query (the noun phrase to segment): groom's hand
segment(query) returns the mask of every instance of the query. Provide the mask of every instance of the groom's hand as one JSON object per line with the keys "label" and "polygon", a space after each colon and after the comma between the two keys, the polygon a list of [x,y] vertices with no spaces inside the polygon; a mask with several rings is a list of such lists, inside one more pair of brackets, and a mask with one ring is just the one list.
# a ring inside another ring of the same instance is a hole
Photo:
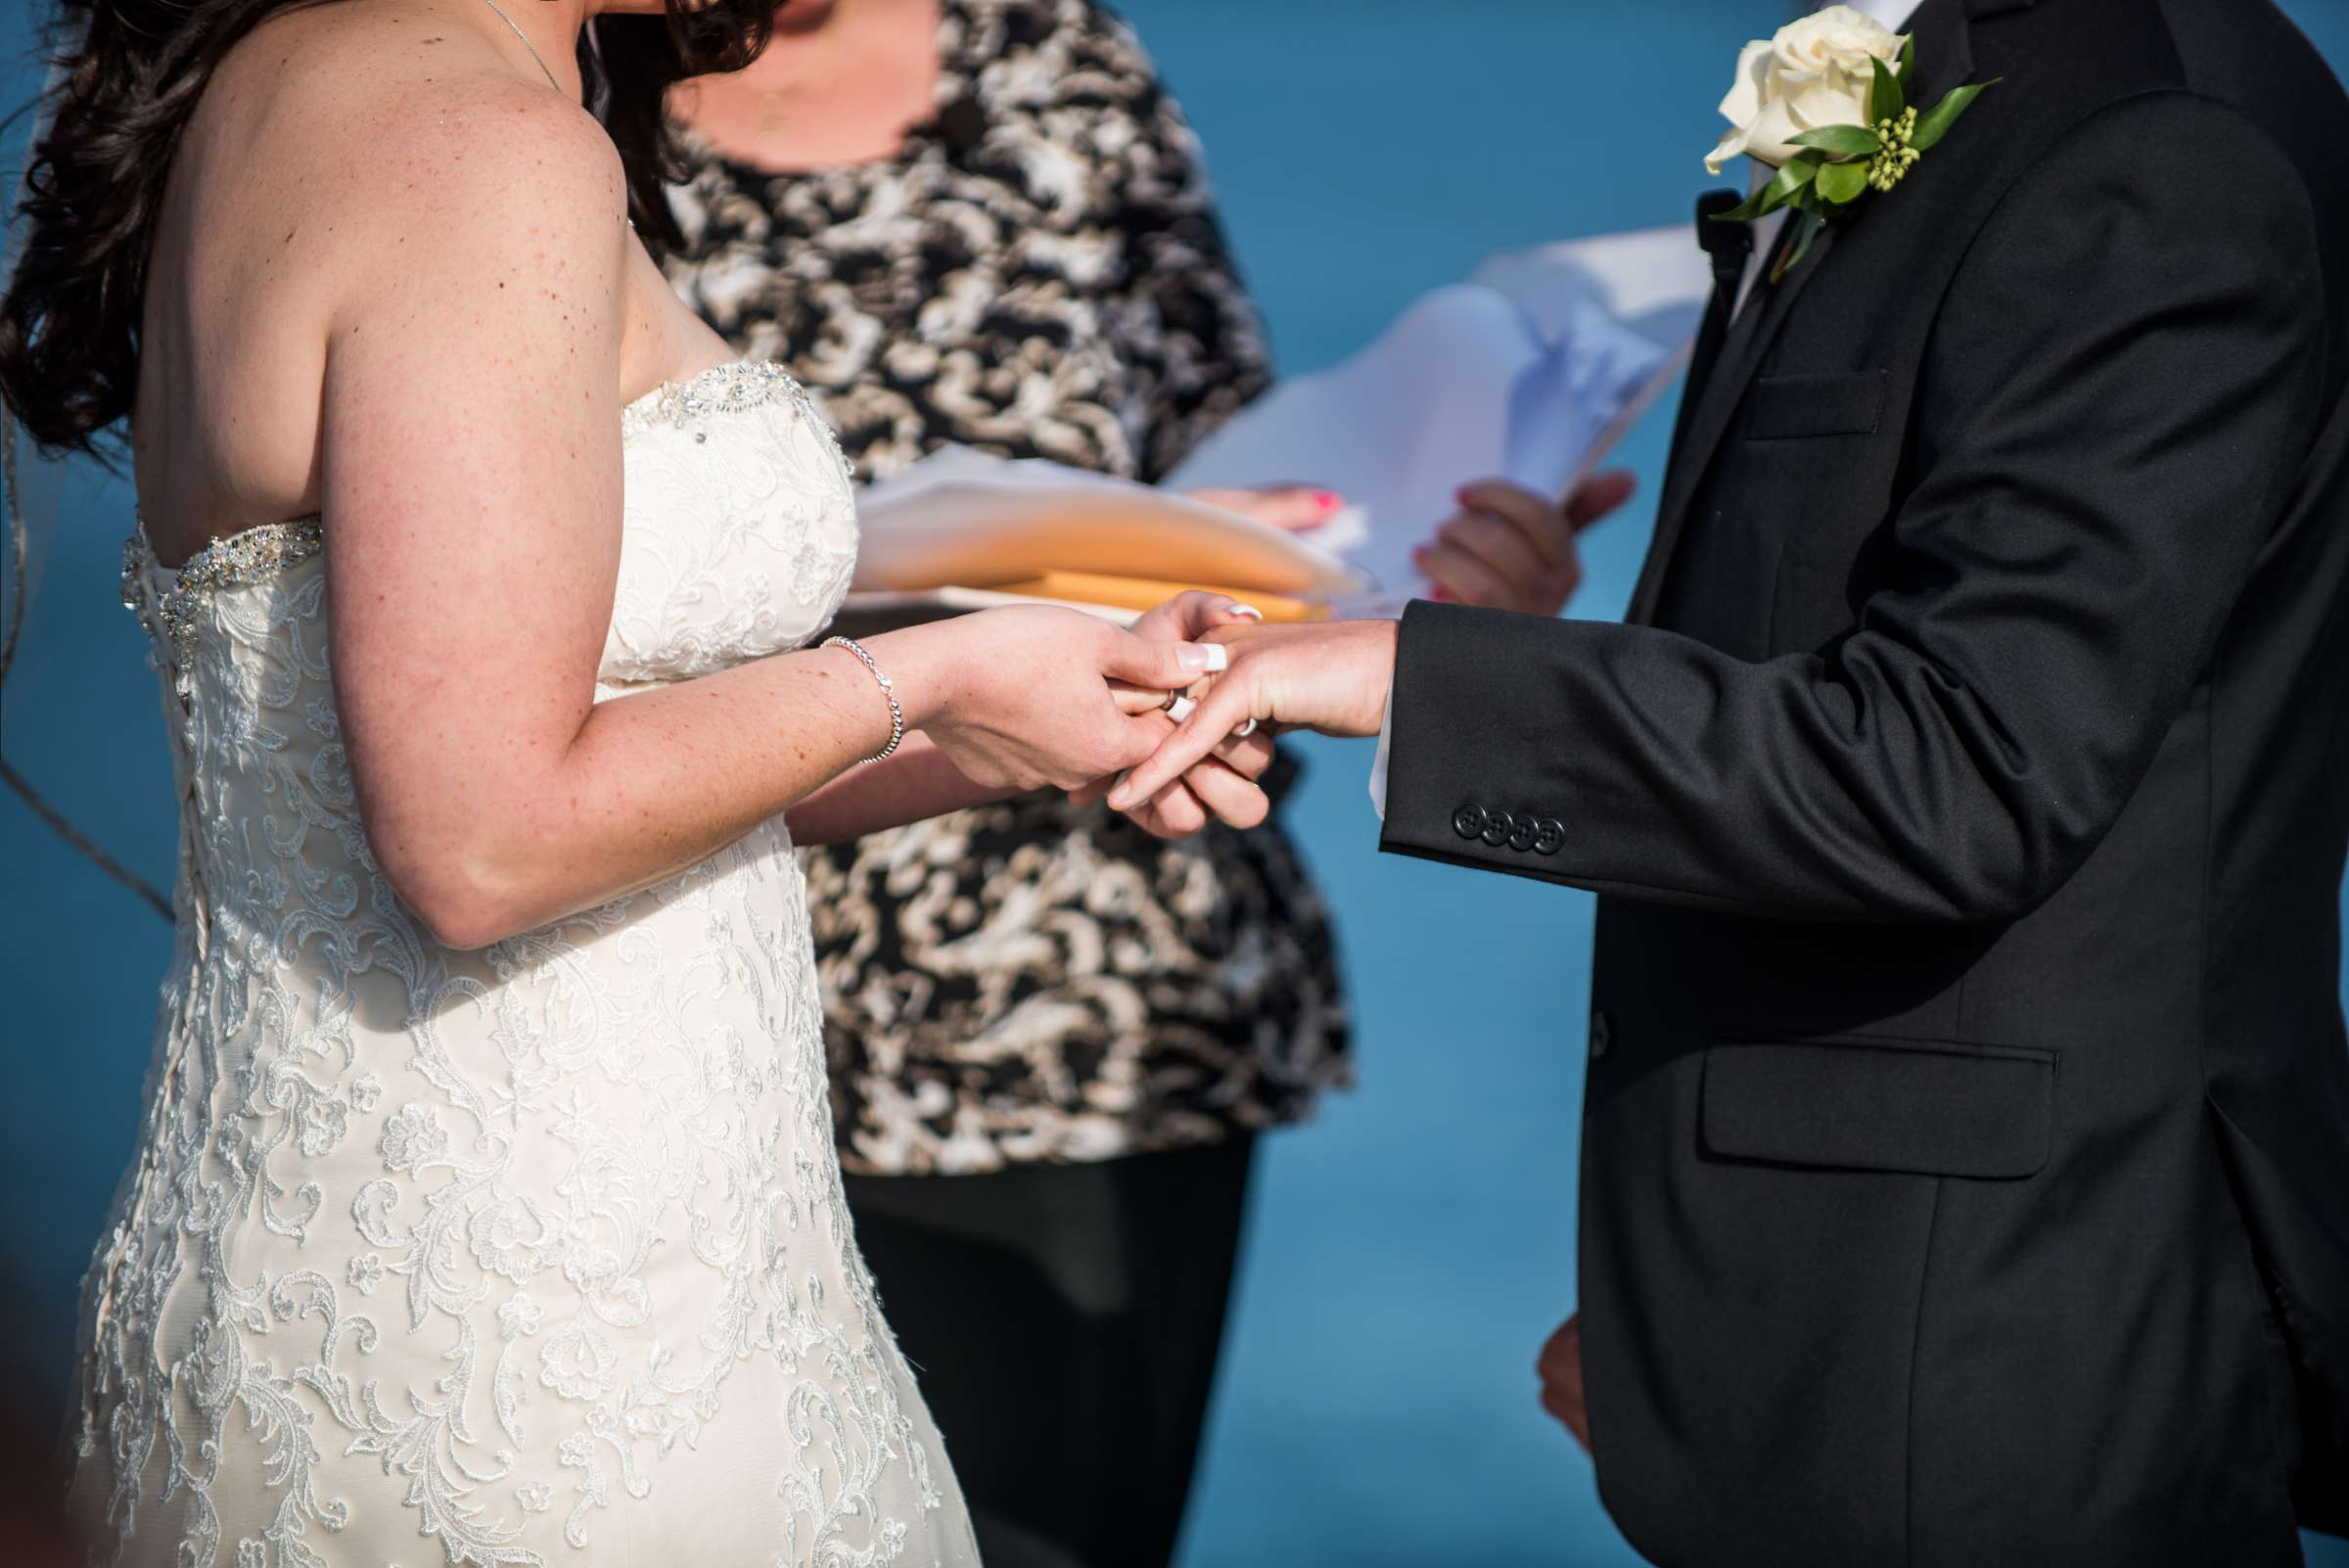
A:
{"label": "groom's hand", "polygon": [[1590,1449],[1582,1367],[1579,1313],[1570,1316],[1545,1343],[1536,1364],[1543,1385],[1540,1397],[1543,1408],[1564,1425],[1587,1453]]}

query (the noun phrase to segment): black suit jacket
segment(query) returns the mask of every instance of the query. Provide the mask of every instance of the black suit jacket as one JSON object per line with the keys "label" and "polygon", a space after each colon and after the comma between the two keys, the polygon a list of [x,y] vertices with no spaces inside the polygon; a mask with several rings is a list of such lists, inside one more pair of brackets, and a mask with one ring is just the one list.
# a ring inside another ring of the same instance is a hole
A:
{"label": "black suit jacket", "polygon": [[1914,20],[1923,102],[1960,80],[2003,77],[1894,193],[1874,197],[1739,318],[1688,408],[1630,625],[1554,622],[1422,603],[1403,623],[1384,848],[1597,890],[1600,901],[1584,1141],[1581,1275],[1589,1405],[1601,1496],[1632,1541],[1660,1564],[1942,1565],[2297,1563],[2293,1519],[2349,1532],[2349,1055],[2337,994],[2349,755],[2349,103],[2313,50],[2265,0],[1929,0]]}

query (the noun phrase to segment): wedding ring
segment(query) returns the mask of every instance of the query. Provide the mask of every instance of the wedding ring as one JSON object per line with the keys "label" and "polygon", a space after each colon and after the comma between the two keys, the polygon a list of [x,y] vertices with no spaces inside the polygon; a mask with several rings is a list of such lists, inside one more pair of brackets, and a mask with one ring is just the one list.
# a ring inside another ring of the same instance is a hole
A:
{"label": "wedding ring", "polygon": [[1178,700],[1182,700],[1183,694],[1180,690],[1173,690],[1166,693],[1159,707],[1161,711],[1171,711]]}

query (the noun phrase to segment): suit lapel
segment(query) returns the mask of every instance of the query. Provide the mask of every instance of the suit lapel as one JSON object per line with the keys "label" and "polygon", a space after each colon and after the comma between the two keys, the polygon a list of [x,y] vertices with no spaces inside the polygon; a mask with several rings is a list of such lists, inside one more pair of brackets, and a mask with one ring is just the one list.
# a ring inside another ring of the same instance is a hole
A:
{"label": "suit lapel", "polygon": [[[1652,621],[1673,557],[1687,523],[1689,510],[1751,383],[1804,290],[1829,265],[1839,229],[1870,216],[1865,202],[1845,218],[1821,231],[1806,260],[1773,285],[1763,279],[1733,324],[1719,360],[1701,386],[1692,390],[1696,402],[1673,453],[1653,539],[1625,619],[1641,624]],[[1973,63],[1962,0],[1926,0],[1911,21],[1919,62],[1911,101],[1929,104],[1969,76]]]}
{"label": "suit lapel", "polygon": [[1734,322],[1720,357],[1700,390],[1665,488],[1655,535],[1626,619],[1637,623],[1650,621],[1693,497],[1753,378],[1793,304],[1831,254],[1836,232],[1831,227],[1819,234],[1803,265],[1790,271],[1773,285],[1762,280]]}

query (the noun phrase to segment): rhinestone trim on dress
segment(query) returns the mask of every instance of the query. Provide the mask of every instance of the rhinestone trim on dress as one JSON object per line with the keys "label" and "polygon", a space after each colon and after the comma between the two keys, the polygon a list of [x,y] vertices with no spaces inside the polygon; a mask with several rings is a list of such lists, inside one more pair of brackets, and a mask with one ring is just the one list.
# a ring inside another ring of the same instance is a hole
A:
{"label": "rhinestone trim on dress", "polygon": [[[154,600],[155,617],[184,663],[197,628],[197,605],[202,595],[261,582],[318,555],[323,549],[323,520],[315,516],[289,522],[256,526],[216,539],[196,552],[176,573],[169,586]],[[122,588],[125,608],[138,609],[141,601],[140,573],[152,555],[143,524],[125,548]]]}
{"label": "rhinestone trim on dress", "polygon": [[626,406],[621,415],[623,438],[663,425],[685,431],[697,418],[711,414],[739,412],[792,398],[806,399],[800,385],[774,361],[737,361],[716,366],[680,381],[667,383]]}

